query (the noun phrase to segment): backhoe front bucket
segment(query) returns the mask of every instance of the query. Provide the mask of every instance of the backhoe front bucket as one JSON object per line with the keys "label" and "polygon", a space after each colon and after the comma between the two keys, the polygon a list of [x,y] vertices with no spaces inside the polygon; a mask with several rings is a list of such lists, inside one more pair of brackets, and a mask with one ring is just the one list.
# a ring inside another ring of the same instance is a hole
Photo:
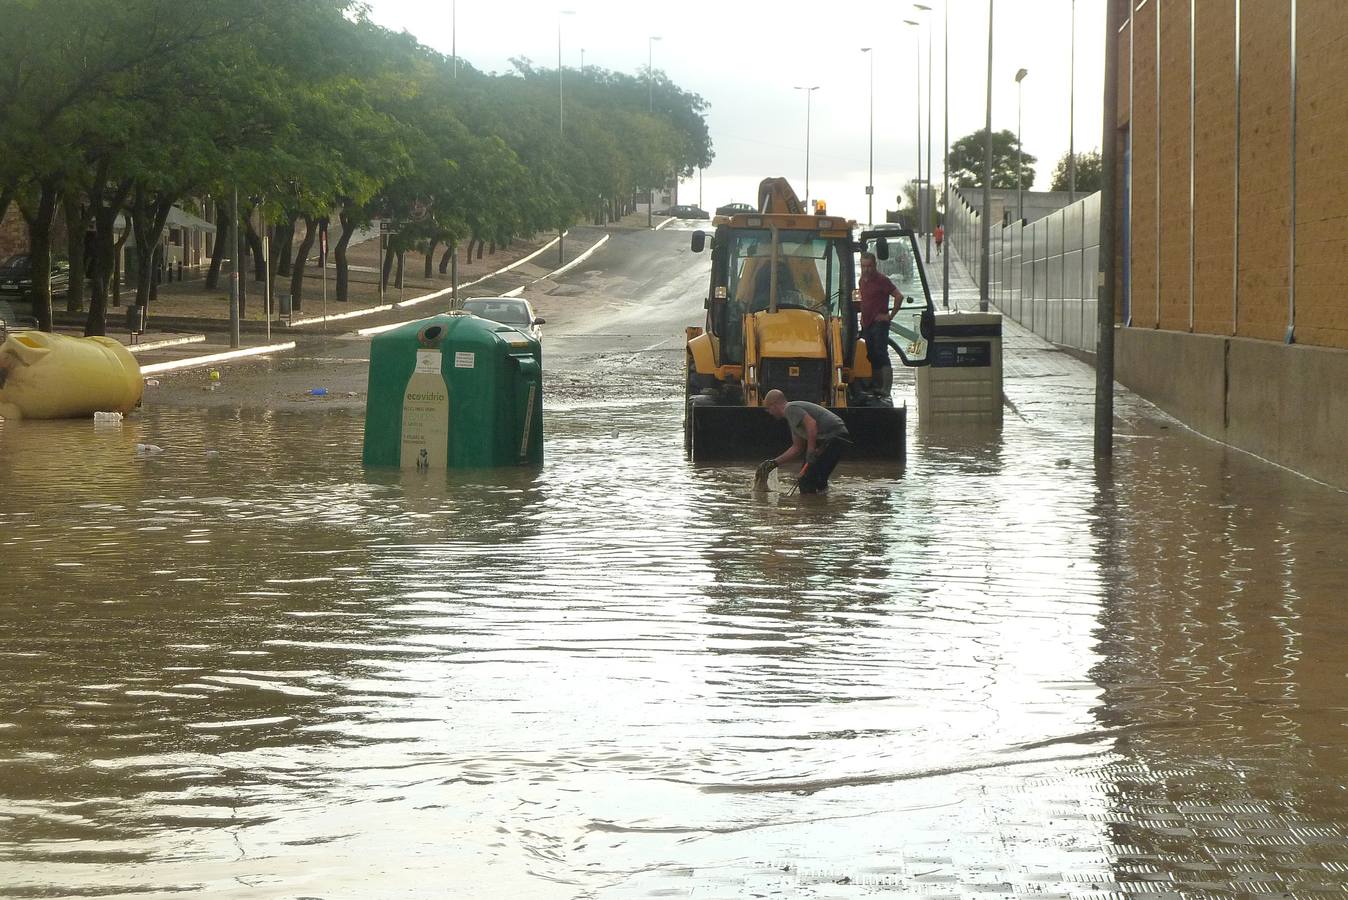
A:
{"label": "backhoe front bucket", "polygon": [[[774,419],[765,409],[754,407],[705,405],[695,404],[690,408],[691,458],[697,462],[724,460],[761,460],[777,456],[791,445],[792,439],[785,421]],[[851,458],[879,459],[903,462],[906,454],[906,408],[856,407],[831,409],[846,423],[852,445],[845,454]]]}

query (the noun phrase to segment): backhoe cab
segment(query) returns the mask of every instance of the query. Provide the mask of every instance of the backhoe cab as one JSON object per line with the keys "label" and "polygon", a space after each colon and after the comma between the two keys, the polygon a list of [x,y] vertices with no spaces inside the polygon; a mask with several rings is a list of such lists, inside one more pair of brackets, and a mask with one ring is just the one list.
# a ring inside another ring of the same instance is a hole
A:
{"label": "backhoe cab", "polygon": [[[759,187],[760,212],[715,217],[711,242],[712,264],[705,327],[689,327],[686,360],[685,448],[695,460],[757,457],[777,454],[791,441],[783,423],[759,408],[767,391],[778,388],[791,400],[807,400],[829,407],[845,419],[853,440],[852,455],[902,460],[905,446],[905,414],[872,390],[870,366],[859,334],[856,254],[864,249],[876,253],[879,271],[890,276],[905,298],[891,328],[891,347],[905,366],[925,365],[934,312],[914,235],[895,226],[856,234],[854,222],[836,216],[807,214],[785,179],[766,179]],[[705,250],[708,236],[698,230],[691,239],[694,253]]]}

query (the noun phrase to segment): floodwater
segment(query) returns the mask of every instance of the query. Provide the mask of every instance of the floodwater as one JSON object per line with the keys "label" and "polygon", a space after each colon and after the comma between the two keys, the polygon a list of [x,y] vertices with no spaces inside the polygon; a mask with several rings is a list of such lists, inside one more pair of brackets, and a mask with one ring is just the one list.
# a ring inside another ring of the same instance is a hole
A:
{"label": "floodwater", "polygon": [[1089,432],[1029,427],[1012,416],[1000,437],[914,438],[904,475],[845,462],[828,498],[754,497],[747,467],[697,468],[682,459],[678,401],[551,409],[544,469],[437,476],[361,470],[359,414],[153,409],[117,428],[81,423],[0,423],[0,896],[435,897],[861,896],[871,894],[1089,896],[1117,893],[1337,893],[1348,883],[1345,496],[1139,416],[1110,471],[1091,466]]}

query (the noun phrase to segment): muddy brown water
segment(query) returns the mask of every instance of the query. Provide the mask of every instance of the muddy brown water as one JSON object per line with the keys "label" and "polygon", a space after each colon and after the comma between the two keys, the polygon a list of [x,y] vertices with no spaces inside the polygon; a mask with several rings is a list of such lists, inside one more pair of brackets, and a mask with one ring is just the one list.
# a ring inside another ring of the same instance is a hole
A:
{"label": "muddy brown water", "polygon": [[360,412],[152,409],[120,426],[4,422],[0,441],[0,896],[463,897],[856,896],[869,894],[1095,896],[1117,893],[1340,891],[1348,880],[1345,496],[1181,433],[1138,422],[1110,470],[1089,464],[1090,434],[1008,426],[1000,436],[915,437],[905,473],[845,463],[828,498],[754,497],[747,466],[693,467],[681,457],[677,401],[552,408],[543,470],[418,475],[360,469]]}

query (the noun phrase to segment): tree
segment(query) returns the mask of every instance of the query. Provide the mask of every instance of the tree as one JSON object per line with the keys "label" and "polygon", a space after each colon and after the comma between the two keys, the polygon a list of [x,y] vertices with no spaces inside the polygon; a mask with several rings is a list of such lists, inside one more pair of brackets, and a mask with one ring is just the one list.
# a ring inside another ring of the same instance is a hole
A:
{"label": "tree", "polygon": [[[1101,152],[1096,150],[1076,154],[1076,183],[1075,188],[1078,193],[1093,193],[1101,190],[1103,181]],[[1053,172],[1050,189],[1054,191],[1066,191],[1070,189],[1068,164],[1070,156],[1065,153],[1057,163]]]}
{"label": "tree", "polygon": [[[1034,180],[1036,157],[1025,153],[1022,158],[1021,183],[1017,184],[1017,155],[1018,145],[1016,137],[1011,131],[1004,129],[992,134],[992,188],[1030,190]],[[949,169],[952,183],[959,187],[982,186],[985,153],[986,129],[980,130],[961,138],[952,145],[949,157]]]}
{"label": "tree", "polygon": [[[289,278],[294,309],[300,309],[306,264],[319,222],[332,217],[342,225],[336,248],[338,299],[347,294],[346,247],[353,233],[376,217],[395,217],[404,227],[391,245],[401,267],[403,250],[419,247],[429,258],[440,244],[482,253],[520,237],[619,212],[635,194],[706,165],[713,159],[703,100],[658,73],[653,80],[592,67],[567,75],[566,133],[558,130],[557,73],[517,61],[515,71],[497,75],[458,65],[409,36],[376,26],[357,0],[230,0],[63,0],[62,16],[53,16],[41,0],[0,0],[0,20],[26,38],[0,59],[0,214],[15,203],[29,225],[30,251],[37,262],[34,310],[42,328],[51,328],[50,286],[46,275],[57,209],[71,225],[68,252],[79,274],[90,228],[91,295],[85,333],[102,334],[121,246],[134,235],[137,301],[144,306],[154,294],[164,224],[174,205],[213,198],[218,233],[205,288],[212,292],[224,255],[246,256],[224,240],[235,225],[261,265],[260,230],[219,201],[237,195],[241,216],[260,213],[263,227],[273,226],[272,273]],[[67,301],[72,312],[85,303],[77,279]]]}

